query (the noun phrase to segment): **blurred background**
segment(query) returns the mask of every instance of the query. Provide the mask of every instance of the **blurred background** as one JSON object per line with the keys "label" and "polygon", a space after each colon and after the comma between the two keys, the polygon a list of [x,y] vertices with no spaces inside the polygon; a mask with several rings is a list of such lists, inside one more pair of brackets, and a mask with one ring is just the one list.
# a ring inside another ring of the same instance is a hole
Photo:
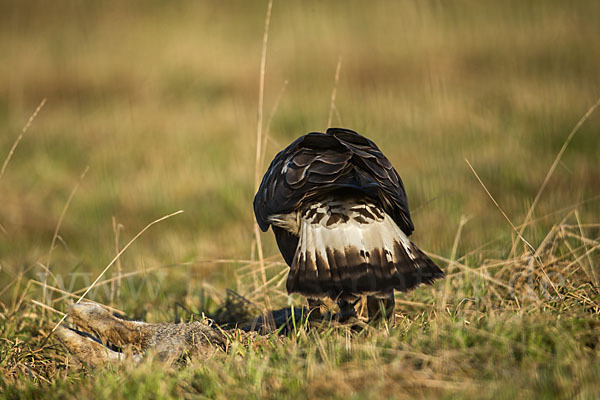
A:
{"label": "blurred background", "polygon": [[[220,290],[234,285],[237,263],[197,263],[214,259],[248,260],[255,256],[252,208],[260,57],[267,2],[57,1],[0,1],[0,163],[4,161],[21,130],[42,99],[48,100],[19,144],[0,181],[0,283],[11,282],[27,269],[26,277],[34,277],[47,266],[54,274],[78,271],[97,275],[115,255],[113,220],[119,225],[120,247],[151,221],[182,208],[185,212],[149,229],[122,257],[123,273],[185,262],[166,270],[168,295],[176,298],[193,293],[207,283]],[[479,258],[507,256],[512,231],[465,163],[467,158],[515,225],[521,224],[551,165],[571,129],[600,96],[600,3],[595,1],[491,1],[469,2],[413,1],[319,1],[275,2],[273,6],[266,65],[264,124],[269,133],[261,177],[275,153],[305,132],[326,130],[337,62],[342,57],[333,124],[356,130],[377,143],[403,177],[416,228],[413,240],[427,251],[449,256],[461,216],[470,217],[458,247],[459,255],[476,250]],[[580,207],[582,221],[598,222],[600,185],[600,115],[594,113],[574,136],[535,210],[534,218],[542,218],[524,235],[534,243],[563,214],[549,214],[591,199]],[[88,170],[63,217],[53,255],[48,256],[54,232],[70,195],[87,166]],[[280,260],[271,232],[262,236],[265,256]]]}

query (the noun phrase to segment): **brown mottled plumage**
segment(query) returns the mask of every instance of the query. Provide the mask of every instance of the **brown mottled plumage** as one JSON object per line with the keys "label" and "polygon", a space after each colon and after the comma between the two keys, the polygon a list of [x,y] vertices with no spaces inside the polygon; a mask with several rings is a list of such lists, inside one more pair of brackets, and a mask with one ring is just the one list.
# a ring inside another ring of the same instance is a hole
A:
{"label": "brown mottled plumage", "polygon": [[[414,229],[403,184],[395,169],[373,142],[351,130],[330,127],[325,134],[315,132],[302,136],[276,155],[265,175],[254,199],[254,211],[260,228],[265,231],[271,226],[282,254],[290,269],[287,284],[287,292],[297,292],[312,298],[328,297],[339,301],[342,314],[354,312],[352,304],[359,295],[366,294],[372,297],[386,299],[388,311],[393,307],[393,290],[407,291],[423,283],[432,283],[435,279],[443,277],[443,273],[408,237]],[[373,307],[370,299],[370,313]]]}

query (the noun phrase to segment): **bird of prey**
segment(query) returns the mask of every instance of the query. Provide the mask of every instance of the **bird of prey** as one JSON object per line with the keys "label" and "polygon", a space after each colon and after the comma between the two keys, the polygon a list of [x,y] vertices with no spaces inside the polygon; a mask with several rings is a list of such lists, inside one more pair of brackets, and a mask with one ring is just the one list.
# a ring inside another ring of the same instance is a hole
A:
{"label": "bird of prey", "polygon": [[373,141],[351,130],[331,127],[324,133],[312,132],[300,137],[276,155],[264,176],[254,200],[254,211],[259,226],[264,232],[271,226],[283,258],[290,268],[286,286],[288,293],[299,293],[307,297],[310,305],[319,304],[320,299],[326,297],[336,300],[340,308],[339,319],[344,320],[356,315],[354,306],[361,295],[367,295],[367,307],[370,320],[379,319],[382,311],[390,319],[394,305],[394,290],[405,292],[421,284],[429,284],[444,275],[437,265],[408,238],[414,229],[403,184],[397,172]]}

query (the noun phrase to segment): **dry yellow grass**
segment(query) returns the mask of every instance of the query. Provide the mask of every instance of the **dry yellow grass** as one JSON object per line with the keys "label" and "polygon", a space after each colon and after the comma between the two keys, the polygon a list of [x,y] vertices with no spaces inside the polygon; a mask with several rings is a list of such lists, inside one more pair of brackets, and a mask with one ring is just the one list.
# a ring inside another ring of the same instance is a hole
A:
{"label": "dry yellow grass", "polygon": [[[600,116],[593,112],[572,135],[568,134],[600,96],[600,42],[596,39],[600,7],[594,0],[571,5],[559,1],[450,3],[431,2],[273,2],[264,67],[264,104],[258,107],[266,2],[200,3],[47,3],[29,0],[0,4],[0,76],[0,162],[5,160],[0,175],[0,363],[4,378],[0,390],[8,396],[84,394],[106,396],[121,388],[125,395],[193,396],[314,396],[526,397],[530,394],[593,397],[598,394],[598,242],[600,214]],[[88,296],[150,322],[173,320],[172,306],[179,302],[194,311],[218,312],[230,287],[257,304],[263,303],[266,286],[273,307],[302,300],[284,293],[285,270],[271,235],[261,236],[263,257],[257,251],[251,204],[257,175],[275,153],[302,133],[325,129],[328,121],[339,121],[375,140],[403,176],[417,229],[415,240],[432,253],[449,274],[445,282],[397,298],[403,304],[401,321],[396,327],[358,336],[342,331],[311,332],[301,329],[294,336],[237,348],[232,354],[179,371],[155,371],[150,367],[79,375],[70,368],[67,354],[53,341],[38,346],[61,316],[38,305],[46,303],[58,311],[82,294],[129,240],[147,223],[181,208],[186,213],[144,233],[120,258],[122,276],[110,269]],[[465,162],[467,158],[497,205],[493,204]],[[46,102],[22,137],[28,119],[45,97]],[[257,138],[257,107],[264,116],[258,125],[264,137]],[[110,285],[120,281],[120,297]],[[44,296],[42,281],[53,287]]]}

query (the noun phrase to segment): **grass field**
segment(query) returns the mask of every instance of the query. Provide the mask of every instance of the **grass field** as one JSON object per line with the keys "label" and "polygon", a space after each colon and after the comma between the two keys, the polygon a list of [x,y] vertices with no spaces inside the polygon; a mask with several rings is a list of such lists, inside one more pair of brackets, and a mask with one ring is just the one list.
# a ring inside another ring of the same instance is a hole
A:
{"label": "grass field", "polygon": [[[193,318],[191,312],[215,313],[224,302],[227,287],[263,306],[267,295],[273,307],[302,303],[302,297],[285,295],[285,267],[270,232],[261,236],[269,287],[262,286],[251,206],[255,188],[255,162],[261,54],[267,2],[258,2],[52,2],[27,0],[0,2],[0,180],[0,394],[10,398],[53,397],[135,397],[462,398],[600,397],[600,110],[594,111],[573,131],[600,96],[600,3],[594,1],[366,2],[273,2],[266,58],[263,131],[266,138],[260,175],[276,152],[303,133],[326,130],[333,88],[337,88],[332,125],[354,129],[374,140],[393,163],[404,181],[416,228],[412,239],[435,258],[448,275],[445,280],[398,297],[398,324],[357,334],[340,329],[313,331],[300,328],[289,337],[269,337],[252,344],[241,344],[205,363],[193,361],[185,368],[157,368],[150,364],[81,372],[73,367],[66,350],[56,340],[43,341],[61,315],[35,304],[41,301],[60,312],[97,277],[123,247],[150,222],[181,209],[185,211],[151,227],[128,248],[104,277],[125,276],[96,288],[87,297],[153,323]],[[24,126],[44,98],[45,103],[19,141]],[[45,282],[68,293],[44,292],[37,282]],[[465,160],[469,162],[500,207],[495,205]]]}

